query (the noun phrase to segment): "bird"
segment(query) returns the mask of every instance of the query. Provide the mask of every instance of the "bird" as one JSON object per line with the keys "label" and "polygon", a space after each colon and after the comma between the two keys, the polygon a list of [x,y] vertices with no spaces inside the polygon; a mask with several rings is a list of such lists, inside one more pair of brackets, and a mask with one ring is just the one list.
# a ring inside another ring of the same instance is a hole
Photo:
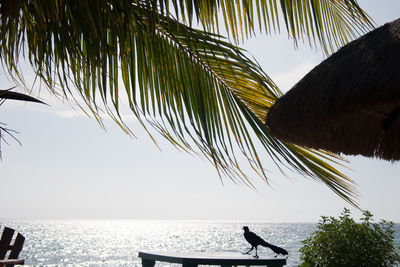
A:
{"label": "bird", "polygon": [[257,253],[257,248],[259,245],[270,248],[276,255],[275,257],[279,255],[280,254],[284,255],[288,255],[288,252],[284,249],[280,247],[271,244],[267,242],[256,234],[250,231],[248,227],[247,226],[243,226],[244,233],[244,237],[251,245],[251,249],[246,252],[242,254],[249,254],[255,247],[256,252],[254,256],[255,258],[259,257]]}

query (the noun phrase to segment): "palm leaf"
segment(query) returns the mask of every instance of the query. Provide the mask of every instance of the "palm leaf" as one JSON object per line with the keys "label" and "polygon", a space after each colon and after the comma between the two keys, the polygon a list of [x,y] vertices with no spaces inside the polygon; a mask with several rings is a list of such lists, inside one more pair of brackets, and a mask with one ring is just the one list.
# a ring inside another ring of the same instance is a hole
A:
{"label": "palm leaf", "polygon": [[33,97],[26,94],[10,91],[13,88],[6,90],[0,90],[0,99],[7,100],[5,99],[10,99],[22,101],[33,102],[45,104],[45,103],[38,99]]}
{"label": "palm leaf", "polygon": [[220,36],[186,26],[155,8],[150,1],[97,1],[95,6],[89,0],[77,2],[60,0],[48,2],[34,0],[21,3],[21,12],[2,20],[0,40],[1,61],[8,69],[10,75],[17,79],[23,76],[18,70],[18,61],[20,53],[27,57],[38,76],[44,81],[52,92],[57,93],[57,83],[66,97],[75,97],[73,92],[77,92],[99,121],[103,110],[107,111],[122,129],[130,133],[121,116],[121,98],[126,94],[131,110],[145,128],[152,127],[178,148],[186,151],[203,154],[220,172],[236,181],[241,181],[251,185],[250,177],[242,171],[238,153],[245,157],[252,168],[268,183],[268,178],[259,155],[260,151],[267,153],[279,167],[285,166],[323,182],[344,199],[354,204],[355,193],[351,180],[329,164],[341,164],[342,159],[336,155],[283,143],[270,135],[263,124],[269,108],[281,94],[279,90],[269,77],[243,51]]}
{"label": "palm leaf", "polygon": [[[0,107],[4,102],[4,101],[9,99],[21,101],[33,102],[45,104],[45,103],[38,99],[28,95],[21,93],[10,91],[15,87],[5,90],[0,90]],[[5,139],[5,134],[9,135],[9,136],[20,144],[21,144],[17,138],[13,135],[18,132],[14,130],[6,128],[6,124],[0,122],[0,160],[2,159],[1,144],[3,140],[6,144],[7,142],[6,137]]]}
{"label": "palm leaf", "polygon": [[[170,0],[159,0],[159,6],[166,10],[166,14],[172,11],[178,19],[181,18],[189,23],[195,19],[208,31],[219,32],[219,24],[220,14],[222,14],[224,27],[234,40],[238,42],[241,38],[250,37],[257,30],[268,33],[279,32],[284,24],[289,36],[293,39],[296,45],[299,40],[306,40],[313,44],[319,44],[326,53],[331,52],[344,45],[364,32],[373,28],[372,19],[363,11],[355,0],[261,0],[257,1],[249,0],[234,1],[228,0],[213,1],[207,0],[198,0],[172,1],[172,6],[169,5]],[[284,19],[283,23],[280,19]]]}

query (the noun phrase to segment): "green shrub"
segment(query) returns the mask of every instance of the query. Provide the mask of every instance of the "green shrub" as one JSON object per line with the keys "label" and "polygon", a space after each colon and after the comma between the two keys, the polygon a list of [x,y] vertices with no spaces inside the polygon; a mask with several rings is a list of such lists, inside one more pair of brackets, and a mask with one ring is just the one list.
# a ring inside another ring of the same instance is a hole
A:
{"label": "green shrub", "polygon": [[383,220],[379,223],[372,223],[372,214],[365,210],[361,219],[362,223],[356,223],[350,216],[350,211],[345,208],[338,220],[333,217],[328,217],[322,216],[318,225],[318,229],[308,238],[301,242],[305,245],[300,249],[302,262],[300,266],[304,267],[309,266],[337,267],[344,266],[348,267],[375,266],[394,266],[400,262],[399,246],[397,249],[394,244],[394,236],[393,223]]}

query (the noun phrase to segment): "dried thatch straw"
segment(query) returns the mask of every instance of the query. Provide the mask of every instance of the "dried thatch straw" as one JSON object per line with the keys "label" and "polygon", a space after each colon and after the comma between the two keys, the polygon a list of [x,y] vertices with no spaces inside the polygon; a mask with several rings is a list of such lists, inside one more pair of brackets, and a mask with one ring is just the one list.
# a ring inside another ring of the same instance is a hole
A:
{"label": "dried thatch straw", "polygon": [[278,101],[269,111],[266,123],[272,134],[285,141],[313,148],[318,148],[349,155],[361,155],[389,160],[400,160],[400,18],[367,34],[343,47],[312,70]]}

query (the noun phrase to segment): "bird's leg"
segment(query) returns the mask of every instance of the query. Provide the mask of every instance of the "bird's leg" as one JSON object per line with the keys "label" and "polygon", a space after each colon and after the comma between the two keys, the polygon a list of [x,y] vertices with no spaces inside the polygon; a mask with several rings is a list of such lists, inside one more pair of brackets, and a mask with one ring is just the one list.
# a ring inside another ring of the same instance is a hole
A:
{"label": "bird's leg", "polygon": [[259,258],[257,251],[257,246],[255,247],[256,251],[256,252],[254,256],[255,258]]}
{"label": "bird's leg", "polygon": [[246,252],[241,254],[245,254],[243,255],[248,254],[249,254],[249,252],[253,250],[254,247],[253,246]]}

